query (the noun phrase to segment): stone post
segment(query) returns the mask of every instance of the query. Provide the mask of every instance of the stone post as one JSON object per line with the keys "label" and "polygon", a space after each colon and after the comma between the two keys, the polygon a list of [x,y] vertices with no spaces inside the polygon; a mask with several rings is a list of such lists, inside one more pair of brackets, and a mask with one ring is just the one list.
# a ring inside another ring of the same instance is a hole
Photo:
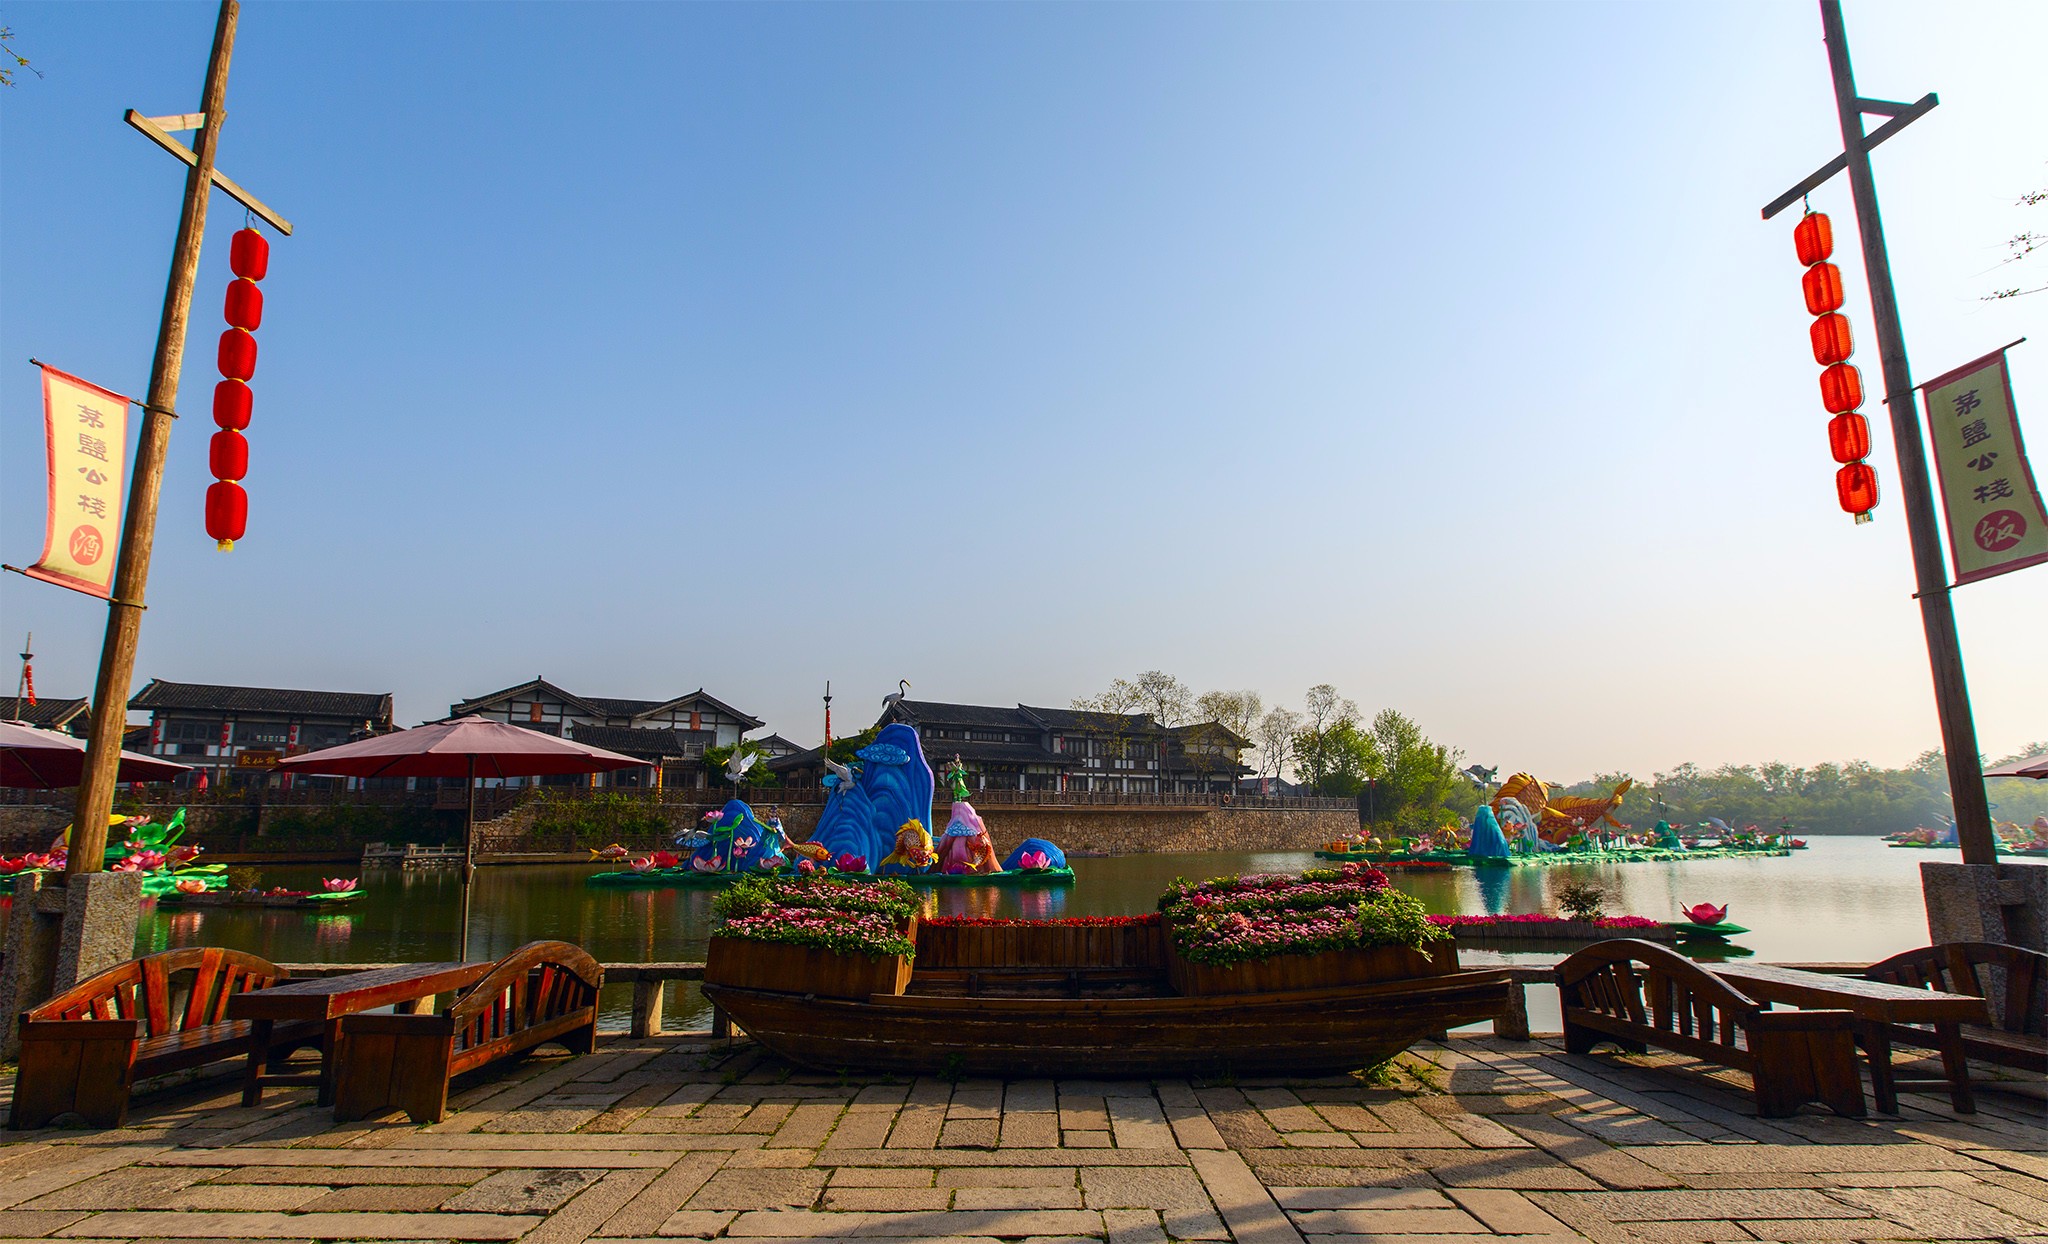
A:
{"label": "stone post", "polygon": [[2037,951],[2048,951],[2048,865],[2016,863],[1970,864],[1925,861],[1920,864],[1931,939],[1934,944],[1959,941],[2003,942]]}
{"label": "stone post", "polygon": [[17,879],[6,932],[4,971],[0,971],[0,1059],[12,1060],[19,1051],[18,1015],[82,980],[134,957],[142,884],[141,874],[132,872],[73,873],[61,884],[40,873]]}

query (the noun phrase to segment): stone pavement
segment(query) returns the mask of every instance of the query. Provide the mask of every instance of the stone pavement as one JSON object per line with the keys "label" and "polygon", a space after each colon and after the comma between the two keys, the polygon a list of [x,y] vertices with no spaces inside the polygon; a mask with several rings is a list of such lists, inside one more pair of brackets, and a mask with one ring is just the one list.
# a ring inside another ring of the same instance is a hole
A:
{"label": "stone pavement", "polygon": [[141,1099],[125,1130],[0,1133],[0,1239],[522,1240],[537,1244],[700,1238],[801,1239],[1095,1240],[1115,1244],[1237,1240],[1249,1244],[1468,1244],[1492,1235],[1527,1244],[1692,1244],[1696,1241],[1999,1240],[2048,1244],[2048,1113],[2034,1083],[1984,1092],[1977,1117],[1952,1115],[1944,1099],[1908,1094],[1902,1117],[1850,1121],[1815,1112],[1779,1122],[1755,1119],[1742,1077],[1675,1057],[1565,1056],[1554,1042],[1465,1037],[1418,1047],[1382,1085],[1344,1078],[1220,1082],[901,1080],[823,1076],[795,1070],[750,1046],[696,1035],[640,1040],[609,1036],[591,1058],[540,1058],[458,1085],[457,1113],[429,1128],[393,1119],[339,1126],[300,1089],[242,1109],[233,1080],[197,1081]]}

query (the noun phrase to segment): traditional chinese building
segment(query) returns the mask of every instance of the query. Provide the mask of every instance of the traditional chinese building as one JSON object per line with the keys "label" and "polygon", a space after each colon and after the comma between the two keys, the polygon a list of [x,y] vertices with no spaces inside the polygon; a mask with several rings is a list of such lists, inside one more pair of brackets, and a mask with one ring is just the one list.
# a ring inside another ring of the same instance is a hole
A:
{"label": "traditional chinese building", "polygon": [[[596,776],[594,784],[621,787],[717,785],[723,778],[704,773],[700,759],[707,748],[732,746],[746,733],[765,723],[699,690],[664,701],[574,695],[538,677],[530,681],[450,706],[450,716],[476,715],[646,760],[646,768]],[[592,783],[592,779],[567,775],[534,780],[543,785]]]}
{"label": "traditional chinese building", "polygon": [[[1238,759],[1250,743],[1215,722],[1163,728],[1147,714],[1113,714],[1020,705],[1009,708],[904,700],[890,704],[875,724],[905,723],[917,727],[928,761],[941,771],[957,756],[967,770],[971,789],[1066,791],[1138,794],[1229,792],[1248,770]],[[801,780],[822,768],[815,749],[771,764],[771,770]]]}
{"label": "traditional chinese building", "polygon": [[154,679],[129,701],[128,709],[152,714],[144,751],[195,767],[178,782],[188,786],[205,772],[212,784],[244,785],[272,780],[274,764],[285,756],[333,746],[392,730],[393,696],[389,693],[362,693],[176,683]]}
{"label": "traditional chinese building", "polygon": [[41,697],[32,702],[25,698],[0,696],[0,720],[14,721],[44,729],[69,732],[82,737],[89,726],[89,719],[86,715],[89,704],[85,698],[65,699]]}

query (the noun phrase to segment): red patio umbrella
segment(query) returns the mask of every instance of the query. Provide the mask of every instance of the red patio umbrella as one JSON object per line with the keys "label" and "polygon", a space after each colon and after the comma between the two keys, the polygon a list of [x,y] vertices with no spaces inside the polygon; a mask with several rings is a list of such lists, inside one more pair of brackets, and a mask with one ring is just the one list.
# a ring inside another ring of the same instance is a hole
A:
{"label": "red patio umbrella", "polygon": [[2020,777],[2038,779],[2048,779],[2048,752],[1985,770],[1984,777]]}
{"label": "red patio umbrella", "polygon": [[[83,777],[86,742],[64,733],[34,727],[18,721],[0,722],[0,786],[44,789],[77,786]],[[126,782],[167,780],[189,770],[188,766],[122,750],[117,780]]]}
{"label": "red patio umbrella", "polygon": [[463,895],[461,915],[462,953],[466,959],[469,887],[473,878],[474,791],[476,779],[596,773],[646,765],[642,760],[481,717],[461,716],[281,760],[277,767],[287,772],[368,778],[465,777],[467,795],[464,831]]}

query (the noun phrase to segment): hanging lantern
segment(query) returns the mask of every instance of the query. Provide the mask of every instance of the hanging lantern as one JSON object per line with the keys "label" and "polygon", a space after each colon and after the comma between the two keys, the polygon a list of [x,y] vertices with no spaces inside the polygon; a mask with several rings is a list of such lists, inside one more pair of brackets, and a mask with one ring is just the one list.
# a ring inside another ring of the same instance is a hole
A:
{"label": "hanging lantern", "polygon": [[1876,507],[1878,500],[1878,488],[1876,473],[1867,463],[1858,461],[1843,465],[1836,473],[1838,499],[1843,510],[1861,519]]}
{"label": "hanging lantern", "polygon": [[1847,413],[1859,408],[1864,398],[1859,369],[1849,363],[1838,363],[1821,372],[1820,385],[1824,409],[1831,414]]}
{"label": "hanging lantern", "polygon": [[231,326],[252,332],[260,327],[263,307],[263,297],[259,287],[252,280],[238,279],[229,284],[225,298],[224,317]]}
{"label": "hanging lantern", "polygon": [[246,476],[248,463],[248,441],[236,430],[220,430],[210,439],[209,458],[211,473],[220,481],[238,481]]}
{"label": "hanging lantern", "polygon": [[226,290],[222,312],[229,326],[219,339],[218,366],[223,378],[215,387],[213,414],[220,429],[209,442],[209,464],[216,482],[207,489],[205,508],[206,531],[225,552],[245,533],[248,496],[239,482],[247,473],[249,445],[242,433],[250,424],[253,394],[246,383],[253,378],[257,360],[257,345],[252,333],[261,325],[265,298],[256,283],[267,275],[269,244],[253,227],[237,231],[231,239],[230,266],[236,277]]}
{"label": "hanging lantern", "polygon": [[1806,270],[1800,279],[1805,306],[1815,318],[1809,329],[1813,359],[1824,368],[1819,378],[1823,408],[1832,415],[1828,429],[1831,454],[1839,466],[1836,478],[1839,503],[1861,523],[1868,521],[1878,499],[1875,473],[1863,460],[1871,450],[1868,420],[1858,412],[1865,396],[1859,370],[1848,361],[1855,347],[1849,319],[1839,312],[1846,298],[1840,269],[1828,261],[1833,252],[1832,225],[1827,215],[1808,211],[1794,228],[1795,251]]}
{"label": "hanging lantern", "polygon": [[1835,311],[1844,304],[1844,292],[1839,268],[1831,263],[1824,262],[1810,267],[1802,277],[1802,289],[1809,313],[1818,316]]}
{"label": "hanging lantern", "polygon": [[242,538],[246,527],[247,507],[247,494],[239,483],[231,481],[218,481],[207,488],[205,512],[207,534],[217,541],[217,547],[224,551],[230,550],[235,540]]}
{"label": "hanging lantern", "polygon": [[241,328],[229,328],[223,332],[219,342],[218,367],[224,377],[245,382],[253,377],[256,363],[257,349],[254,336]]}
{"label": "hanging lantern", "polygon": [[1871,447],[1870,431],[1867,419],[1859,413],[1849,412],[1836,415],[1829,421],[1828,430],[1831,453],[1836,462],[1842,464],[1857,463],[1869,455]]}
{"label": "hanging lantern", "polygon": [[1826,214],[1807,212],[1795,227],[1794,236],[1795,245],[1800,262],[1808,268],[1829,259],[1833,251],[1831,221]]}
{"label": "hanging lantern", "polygon": [[230,266],[236,276],[252,281],[261,281],[267,274],[269,247],[267,240],[253,228],[245,228],[236,232],[231,239]]}
{"label": "hanging lantern", "polygon": [[218,426],[225,429],[240,430],[248,427],[252,408],[252,392],[244,381],[233,379],[225,379],[217,383],[214,393],[213,416]]}
{"label": "hanging lantern", "polygon": [[1853,354],[1853,340],[1849,320],[1839,313],[1830,313],[1816,318],[1809,331],[1815,362],[1825,366],[1842,363]]}

